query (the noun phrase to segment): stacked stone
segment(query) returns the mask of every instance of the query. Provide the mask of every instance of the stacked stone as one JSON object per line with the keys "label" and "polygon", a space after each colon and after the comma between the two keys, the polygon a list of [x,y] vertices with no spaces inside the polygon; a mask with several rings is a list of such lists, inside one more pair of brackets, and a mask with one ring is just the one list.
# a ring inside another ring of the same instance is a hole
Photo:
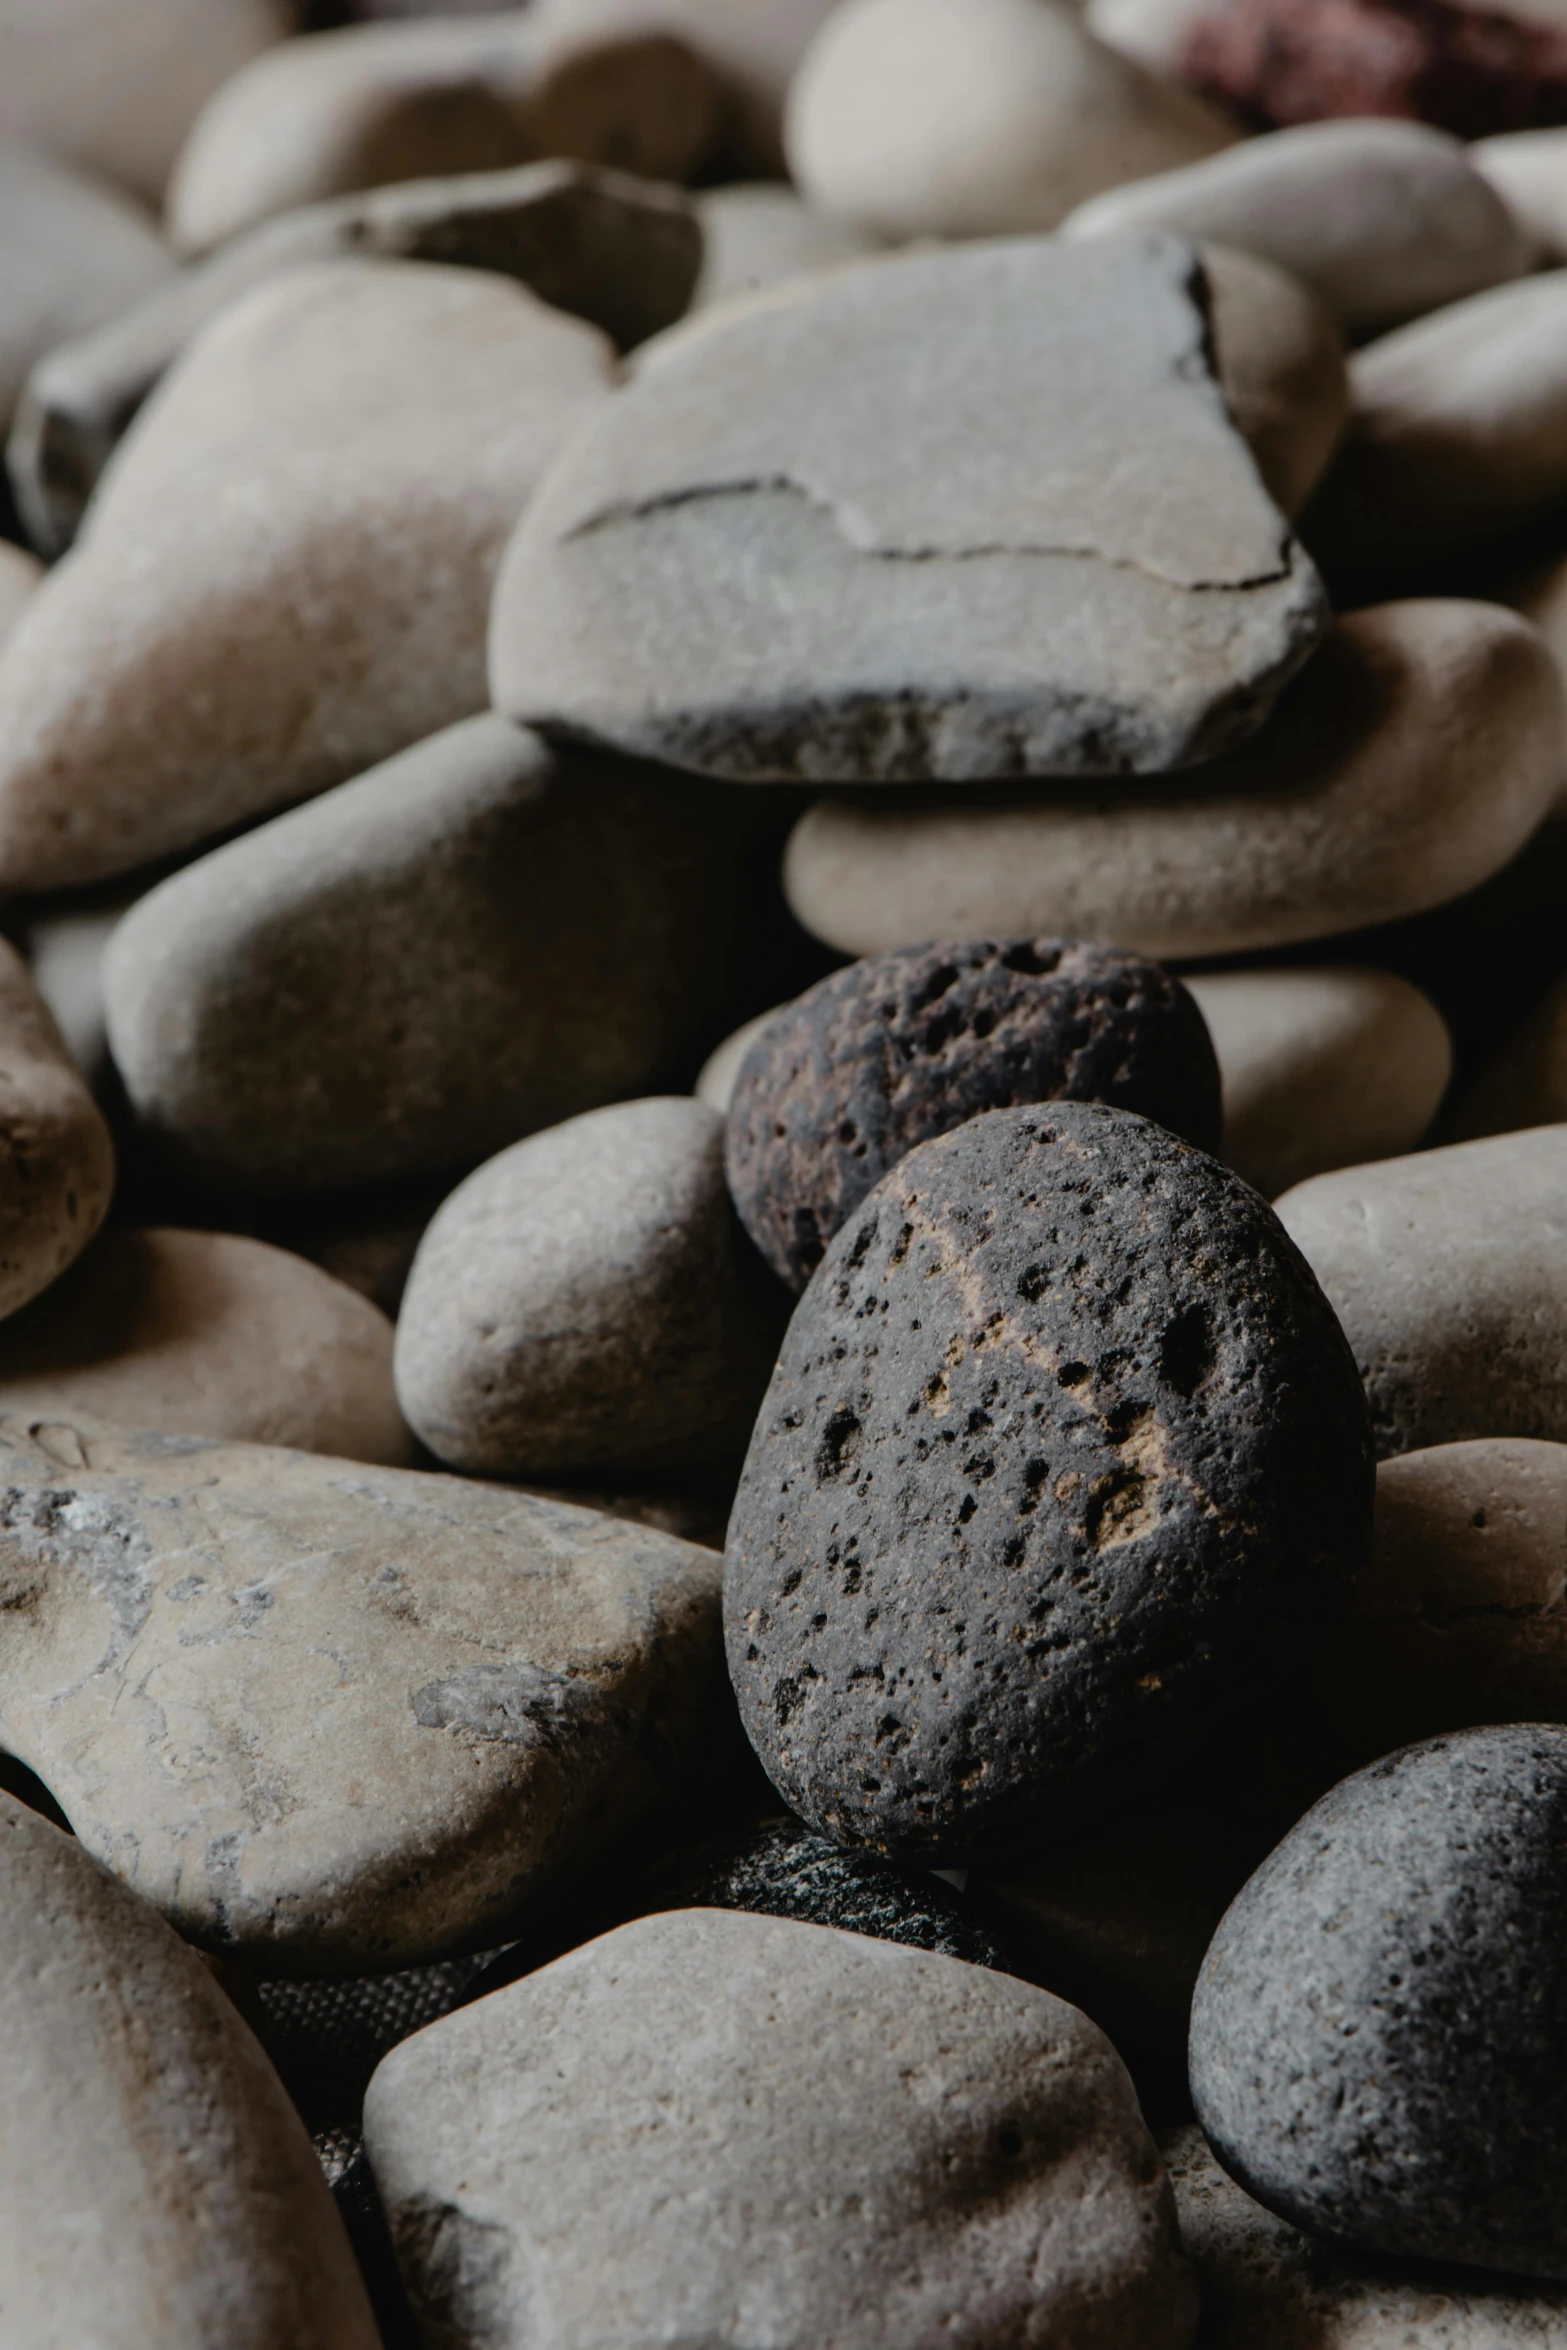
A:
{"label": "stacked stone", "polygon": [[0,49],[0,1492],[1,2296],[7,2350],[399,2350],[987,2350],[1458,2350],[1567,2343],[1563,1818],[1567,1808],[1567,138],[1567,50],[1549,0],[530,0],[14,2]]}

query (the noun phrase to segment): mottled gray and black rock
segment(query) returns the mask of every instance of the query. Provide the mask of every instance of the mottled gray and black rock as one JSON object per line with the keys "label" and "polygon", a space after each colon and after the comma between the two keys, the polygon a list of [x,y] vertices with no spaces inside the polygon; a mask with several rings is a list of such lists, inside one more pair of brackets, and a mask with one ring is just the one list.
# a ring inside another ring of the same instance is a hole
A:
{"label": "mottled gray and black rock", "polygon": [[803,1290],[830,1240],[880,1178],[911,1149],[984,1111],[1061,1099],[1102,1101],[1149,1117],[1204,1149],[1217,1150],[1221,1125],[1219,1069],[1202,1015],[1185,989],[1159,966],[1107,946],[1047,939],[932,944],[889,952],[832,974],[770,1018],[746,1055],[728,1111],[725,1170],[740,1217],[770,1266],[796,1291]]}
{"label": "mottled gray and black rock", "polygon": [[724,1605],[730,1669],[752,1745],[791,1806],[837,1840],[932,1860],[1007,1850],[1126,1787],[1129,1774],[1234,1708],[1334,1613],[1368,1546],[1373,1485],[1365,1407],[1349,1350],[1315,1279],[1265,1204],[1238,1178],[1150,1122],[1097,1104],[991,1112],[909,1154],[837,1236],[795,1316],[748,1455],[730,1527]]}
{"label": "mottled gray and black rock", "polygon": [[1406,1749],[1345,1781],[1315,1806],[1260,1868],[1225,1916],[1205,1962],[1192,2009],[1191,2084],[1199,2119],[1225,2166],[1260,2202],[1297,2225],[1378,2253],[1443,2259],[1544,2277],[1567,2278],[1567,2112],[1559,2086],[1567,2031],[1567,1727],[1539,1724],[1471,1730]]}

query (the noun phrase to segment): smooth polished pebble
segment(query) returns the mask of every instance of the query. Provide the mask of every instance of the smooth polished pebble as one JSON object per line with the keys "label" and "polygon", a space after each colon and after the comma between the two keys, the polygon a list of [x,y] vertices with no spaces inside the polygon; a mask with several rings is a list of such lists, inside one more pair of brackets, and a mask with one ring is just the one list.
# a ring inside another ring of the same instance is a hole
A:
{"label": "smooth polished pebble", "polygon": [[738,781],[977,781],[1002,775],[1166,772],[1246,737],[1320,639],[1327,619],[1320,583],[1262,484],[1216,381],[1201,259],[1180,239],[1132,239],[1092,246],[1021,237],[884,258],[703,316],[643,354],[634,375],[564,452],[511,542],[497,587],[490,641],[494,704],[523,723]]}
{"label": "smooth polished pebble", "polygon": [[1487,1723],[1567,1720],[1567,1444],[1497,1438],[1440,1445],[1384,1461],[1379,1468],[1372,1555],[1353,1592],[1349,1612],[1331,1634],[1312,1670],[1318,1700],[1359,1763],[1421,1738]]}
{"label": "smooth polished pebble", "polygon": [[748,1021],[721,1042],[703,1064],[694,1091],[697,1097],[723,1116],[727,1113],[740,1069],[752,1043],[773,1016],[772,1010]]}
{"label": "smooth polished pebble", "polygon": [[0,1793],[0,1897],[6,1921],[0,1976],[0,2088],[0,2255],[7,2350],[213,2350],[377,2350],[380,2339],[351,2249],[301,2119],[236,2007],[195,1951],[58,1827]]}
{"label": "smooth polished pebble", "polygon": [[1185,38],[1211,5],[1211,0],[1085,0],[1084,21],[1097,38],[1163,76],[1178,78]]}
{"label": "smooth polished pebble", "polygon": [[91,331],[55,341],[25,382],[6,455],[14,492],[33,545],[58,556],[75,540],[91,492],[133,419],[165,373],[204,326],[253,287],[301,265],[348,258],[419,260],[485,269],[519,280],[553,308],[584,318],[626,349],[677,320],[688,306],[702,258],[704,232],[683,193],[588,164],[558,161],[369,190],[282,214],[241,234]]}
{"label": "smooth polished pebble", "polygon": [[246,1237],[218,1232],[116,1228],[104,1233],[65,1279],[0,1328],[0,1412],[88,1412],[132,1426],[180,1435],[279,1444],[371,1462],[402,1464],[413,1456],[392,1383],[393,1328],[377,1307],[299,1256]]}
{"label": "smooth polished pebble", "polygon": [[529,2343],[529,2350],[586,2350],[617,2341],[828,2343],[838,2350],[899,2350],[931,2341],[969,2350],[1001,2340],[1072,2341],[1087,2350],[1189,2350],[1197,2317],[1164,2177],[1119,2058],[1097,2029],[1067,2005],[989,1968],[782,1918],[701,1909],[639,1920],[426,2029],[382,2060],[366,2098],[366,2141],[413,2306],[458,2350]]}
{"label": "smooth polished pebble", "polygon": [[1232,1173],[1146,1119],[1095,1103],[1061,1101],[987,1113],[910,1152],[835,1236],[788,1330],[736,1494],[725,1559],[724,1632],[741,1719],[769,1778],[796,1810],[835,1840],[934,1865],[1030,1855],[1139,1788],[1151,1754],[1174,1758],[1232,1713],[1331,1619],[1369,1545],[1372,1496],[1370,1438],[1355,1365],[1322,1291],[1267,1206]]}
{"label": "smooth polished pebble", "polygon": [[18,941],[34,983],[54,1019],[71,1056],[99,1098],[114,1082],[109,1058],[102,967],[108,943],[138,892],[78,905],[42,904],[34,916],[18,925]]}
{"label": "smooth polished pebble", "polygon": [[1234,423],[1250,449],[1269,496],[1291,518],[1305,506],[1337,449],[1350,414],[1349,382],[1342,340],[1327,310],[1297,278],[1252,254],[1209,243],[1201,248],[1208,288],[1215,369]]}
{"label": "smooth polished pebble", "polygon": [[1331,564],[1375,574],[1424,564],[1502,540],[1567,491],[1567,268],[1475,295],[1368,344],[1351,362],[1352,420],[1342,450],[1302,527],[1312,548]]}
{"label": "smooth polished pebble", "polygon": [[410,1423],[437,1458],[472,1475],[612,1477],[719,1467],[741,1457],[776,1358],[787,1308],[745,1240],[724,1185],[724,1123],[705,1103],[657,1097],[608,1107],[533,1135],[475,1172],[442,1205],[419,1247],[400,1314],[396,1358],[399,1396]]}
{"label": "smooth polished pebble", "polygon": [[[545,746],[537,737],[490,715],[467,721],[184,868],[138,903],[111,941],[105,979],[113,1054],[140,1123],[180,1165],[220,1188],[293,1197],[468,1167],[533,1130],[669,1081],[722,1018],[737,928],[742,836],[723,793],[661,771]],[[300,1051],[299,1004],[308,1005],[310,1047]]]}
{"label": "smooth polished pebble", "polygon": [[[0,443],[8,432],[16,403],[31,367],[56,343],[100,324],[171,277],[176,263],[148,214],[122,194],[11,138],[0,134]],[[4,26],[6,73],[10,75],[11,27]]]}
{"label": "smooth polished pebble", "polygon": [[1106,186],[1194,160],[1234,143],[1239,133],[1223,116],[1096,42],[1070,11],[1049,0],[841,0],[808,52],[790,92],[785,140],[793,177],[810,203],[885,239],[976,237],[1053,229],[1076,205]]}
{"label": "smooth polished pebble", "polygon": [[1201,162],[1118,186],[1075,211],[1062,226],[1069,237],[1161,229],[1243,249],[1292,273],[1316,293],[1349,335],[1363,339],[1526,273],[1536,258],[1531,238],[1458,140],[1415,121],[1318,122],[1251,140]]}
{"label": "smooth polished pebble", "polygon": [[1507,132],[1474,142],[1467,151],[1472,166],[1490,183],[1534,243],[1540,260],[1560,264],[1567,261],[1567,128],[1553,128]]}
{"label": "smooth polished pebble", "polygon": [[205,103],[228,79],[295,29],[296,0],[111,0],[6,0],[4,76],[0,84],[0,132],[121,184],[148,205],[157,206],[181,143]]}
{"label": "smooth polished pebble", "polygon": [[171,239],[186,254],[202,253],[279,212],[393,182],[511,168],[554,155],[604,163],[656,180],[683,180],[715,134],[720,98],[712,72],[681,42],[657,31],[606,45],[552,37],[540,7],[475,16],[358,26],[289,42],[226,82],[190,132],[170,187],[167,214]]}
{"label": "smooth polished pebble", "polygon": [[16,625],[43,578],[43,567],[31,552],[0,539],[0,645]]}
{"label": "smooth polished pebble", "polygon": [[1289,1191],[1277,1204],[1280,1219],[1319,1277],[1349,1338],[1365,1385],[1381,1456],[1485,1436],[1567,1441],[1567,1124],[1486,1138],[1318,1177]]}
{"label": "smooth polished pebble", "polygon": [[1567,1122],[1567,979],[1555,983],[1517,1028],[1503,1040],[1463,1088],[1444,1127],[1444,1139],[1458,1141]]}
{"label": "smooth polished pebble", "polygon": [[1064,934],[1109,938],[1152,956],[1199,959],[1322,938],[1443,905],[1500,870],[1539,826],[1567,779],[1567,724],[1559,671],[1539,633],[1497,606],[1438,599],[1387,604],[1345,616],[1254,741],[1184,781],[1180,793],[1022,791],[828,797],[797,825],[784,859],[788,901],[805,928],[842,952],[859,955],[941,936]]}
{"label": "smooth polished pebble", "polygon": [[1433,2273],[1412,2265],[1365,2262],[1282,2221],[1246,2194],[1221,2168],[1196,2125],[1187,2124],[1159,2138],[1174,2190],[1184,2247],[1198,2270],[1204,2310],[1198,2350],[1428,2350],[1563,2350],[1567,2343],[1567,2289]]}
{"label": "smooth polished pebble", "polygon": [[1208,1025],[1218,1055],[1224,1094],[1223,1159],[1270,1199],[1312,1175],[1410,1152],[1420,1144],[1442,1104],[1453,1070],[1453,1043],[1440,1011],[1417,987],[1394,973],[1361,967],[1316,968],[1192,973],[1184,980]]}
{"label": "smooth polished pebble", "polygon": [[1567,2278],[1567,2122],[1557,2090],[1557,2055],[1567,2031],[1567,1891],[1559,1861],[1567,1813],[1567,1727],[1539,1724],[1474,1729],[1405,1749],[1342,1782],[1311,1809],[1263,1864],[1225,1915],[1206,1958],[1191,2010],[1191,2088],[1197,2119],[1229,2174],[1279,2217],[1367,2253],[1451,2262],[1552,2280]]}
{"label": "smooth polished pebble", "polygon": [[39,1776],[85,1845],[191,1939],[288,1971],[359,1974],[493,1946],[547,1879],[638,1824],[686,1769],[719,1681],[719,1562],[714,1553],[615,1519],[484,1484],[283,1450],[128,1433],[77,1413],[36,1408],[0,1422],[0,1574],[16,1596],[0,1676],[0,1741]]}
{"label": "smooth polished pebble", "polygon": [[31,892],[109,878],[332,785],[485,706],[484,640],[493,571],[507,536],[549,457],[608,390],[615,364],[606,339],[493,273],[398,262],[340,262],[295,271],[254,289],[205,329],[136,420],[72,559],[48,577],[0,654],[0,887]]}
{"label": "smooth polished pebble", "polygon": [[880,250],[877,241],[846,222],[813,209],[793,189],[784,184],[741,182],[702,192],[696,200],[706,253],[691,307],[699,310],[863,258]]}
{"label": "smooth polished pebble", "polygon": [[109,1129],[23,961],[10,945],[0,941],[0,1317],[11,1316],[45,1291],[80,1257],[108,1213],[115,1182],[115,1152]]}

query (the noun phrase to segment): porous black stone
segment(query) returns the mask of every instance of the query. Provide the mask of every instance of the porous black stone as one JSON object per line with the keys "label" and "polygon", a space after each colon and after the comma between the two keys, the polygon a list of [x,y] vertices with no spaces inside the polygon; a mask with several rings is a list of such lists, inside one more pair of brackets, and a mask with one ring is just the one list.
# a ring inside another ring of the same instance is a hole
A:
{"label": "porous black stone", "polygon": [[1191,2024],[1190,2081],[1199,2119],[1223,2164],[1256,2199],[1299,2226],[1377,2253],[1443,2259],[1556,2279],[1567,2277],[1567,1732],[1554,1724],[1473,1729],[1411,1747],[1342,1782],[1310,1810],[1250,1880],[1221,1922],[1199,1977]]}
{"label": "porous black stone", "polygon": [[1348,1346],[1313,1275],[1266,1204],[1236,1177],[1148,1120],[1094,1104],[992,1112],[909,1154],[840,1232],[795,1315],[754,1434],[730,1523],[725,1580],[725,1640],[743,1721],[762,1764],[792,1807],[835,1840],[929,1861],[1005,1854],[1160,1772],[1170,1752],[1297,1664],[1305,1637],[1331,1619],[1369,1545],[1373,1470],[1365,1404]]}
{"label": "porous black stone", "polygon": [[882,1176],[914,1147],[988,1110],[1062,1099],[1104,1102],[1145,1115],[1204,1148],[1217,1148],[1221,1121],[1220,1076],[1203,1015],[1187,990],[1159,965],[1111,947],[1053,939],[935,944],[875,955],[829,976],[771,1018],[745,1057],[731,1101],[726,1136],[726,1172],[739,1215],[770,1266],[797,1292],[803,1290],[831,1238]]}

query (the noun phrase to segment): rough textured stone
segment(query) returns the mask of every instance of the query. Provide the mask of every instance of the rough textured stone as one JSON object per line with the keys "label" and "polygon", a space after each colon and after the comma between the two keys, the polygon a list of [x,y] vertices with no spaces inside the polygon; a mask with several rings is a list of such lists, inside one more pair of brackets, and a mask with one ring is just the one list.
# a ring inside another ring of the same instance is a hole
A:
{"label": "rough textured stone", "polygon": [[1457,140],[1415,122],[1367,121],[1314,124],[1256,139],[1214,157],[1112,189],[1076,211],[1063,226],[1068,236],[1164,230],[1241,249],[1286,269],[1314,290],[1346,330],[1358,336],[1378,333],[1525,273],[1534,257],[1529,236]]}
{"label": "rough textured stone", "polygon": [[0,644],[14,627],[43,579],[43,570],[36,558],[19,546],[0,539]]}
{"label": "rough textured stone", "polygon": [[706,255],[692,305],[700,309],[863,258],[877,250],[876,241],[847,223],[811,208],[787,185],[743,182],[706,191],[697,201]]}
{"label": "rough textured stone", "polygon": [[1434,599],[1381,606],[1344,617],[1256,741],[1212,765],[1178,794],[999,792],[829,798],[817,804],[795,828],[784,865],[790,904],[805,927],[843,952],[863,954],[939,936],[1057,933],[1112,938],[1147,955],[1195,958],[1290,944],[1399,918],[1447,902],[1500,870],[1538,827],[1567,774],[1561,679],[1539,634],[1494,606]]}
{"label": "rough textured stone", "polygon": [[1540,259],[1557,265],[1567,260],[1567,130],[1557,129],[1510,132],[1477,142],[1468,150],[1471,164],[1493,187],[1532,241]]}
{"label": "rough textured stone", "polygon": [[1463,1140],[1567,1122],[1567,980],[1558,981],[1511,1035],[1507,1037],[1463,1091],[1445,1128],[1449,1139]]}
{"label": "rough textured stone", "polygon": [[113,1050],[139,1118],[176,1158],[209,1180],[256,1192],[304,1193],[469,1165],[532,1130],[658,1083],[721,1004],[734,925],[735,837],[711,791],[617,762],[559,754],[494,717],[470,721],[186,868],[140,902],[116,935],[106,964]]}
{"label": "rough textured stone", "polygon": [[0,1551],[10,1635],[0,1673],[0,1738],[49,1788],[84,1844],[192,1938],[286,1970],[364,1972],[487,1946],[546,1878],[637,1820],[685,1762],[718,1673],[718,1564],[713,1553],[588,1512],[469,1482],[273,1449],[124,1433],[80,1416],[32,1414],[0,1423]]}
{"label": "rough textured stone", "polygon": [[0,90],[0,132],[119,182],[150,203],[159,202],[172,162],[190,125],[213,91],[293,28],[294,0],[139,0],[130,8],[120,0],[6,0],[4,85]]}
{"label": "rough textured stone", "polygon": [[1453,1071],[1453,1047],[1446,1023],[1428,996],[1396,974],[1360,966],[1194,973],[1185,981],[1209,1028],[1223,1081],[1224,1137],[1221,1157],[1270,1199],[1318,1173],[1414,1151],[1435,1119]]}
{"label": "rough textured stone", "polygon": [[786,141],[793,176],[810,202],[885,238],[985,236],[1052,229],[1078,203],[1103,188],[1207,155],[1235,141],[1235,127],[1186,93],[1104,48],[1064,9],[1046,0],[843,0],[813,44],[790,92]]}
{"label": "rough textured stone", "polygon": [[1344,1326],[1365,1383],[1381,1456],[1482,1437],[1567,1438],[1567,1124],[1466,1143],[1315,1178],[1283,1196],[1279,1216],[1317,1274]]}
{"label": "rough textured stone", "polygon": [[71,1058],[55,1022],[15,950],[0,941],[0,1317],[12,1315],[50,1286],[85,1249],[107,1213],[115,1182],[115,1155],[109,1131]]}
{"label": "rough textured stone", "polygon": [[1304,524],[1312,548],[1333,564],[1371,574],[1397,573],[1504,538],[1567,493],[1567,270],[1555,270],[1472,297],[1384,337],[1356,355],[1351,364],[1353,416],[1343,448]]}
{"label": "rough textured stone", "polygon": [[916,1146],[988,1110],[1061,1099],[1106,1102],[1152,1119],[1205,1149],[1216,1149],[1220,1132],[1219,1071],[1202,1021],[1185,989],[1157,966],[1090,943],[1021,939],[938,944],[867,959],[829,977],[771,1017],[746,1054],[729,1107],[724,1151],[729,1186],[746,1228],[777,1275],[796,1293],[804,1289],[832,1238],[884,1174]]}
{"label": "rough textured stone", "polygon": [[1197,2267],[1204,2310],[1198,2350],[1373,2350],[1561,2350],[1567,2343],[1567,2291],[1499,2283],[1410,2266],[1368,2263],[1300,2232],[1254,2201],[1223,2172],[1198,2129],[1187,2124],[1159,2140],[1175,2193],[1184,2249]]}
{"label": "rough textured stone", "polygon": [[1251,254],[1208,243],[1202,250],[1208,288],[1215,369],[1233,421],[1250,449],[1266,489],[1285,514],[1293,516],[1305,505],[1334,455],[1349,414],[1349,384],[1341,336],[1325,308],[1300,281]]}
{"label": "rough textured stone", "polygon": [[719,1044],[704,1063],[694,1089],[695,1095],[723,1116],[727,1114],[740,1069],[751,1046],[777,1012],[789,1008],[781,1006],[750,1019]]}
{"label": "rough textured stone", "polygon": [[33,891],[113,876],[332,784],[484,706],[484,634],[494,563],[544,461],[608,388],[613,359],[601,336],[490,273],[387,262],[321,264],[257,287],[204,331],[137,422],[97,500],[78,553],[40,589],[0,656],[0,886]]}
{"label": "rough textured stone", "polygon": [[1200,260],[1178,239],[1079,245],[1021,239],[878,260],[706,319],[655,349],[564,455],[513,539],[497,588],[490,669],[497,707],[527,722],[733,778],[879,782],[1159,770],[1207,756],[1255,729],[1324,626],[1320,584],[1258,480],[1212,374]]}
{"label": "rough textured stone", "polygon": [[1487,1723],[1567,1720],[1567,1444],[1495,1438],[1440,1446],[1384,1461],[1379,1470],[1372,1558],[1354,1589],[1349,1613],[1331,1636],[1314,1673],[1320,1698],[1357,1761],[1366,1761],[1419,1738]]}
{"label": "rough textured stone", "polygon": [[1180,45],[1179,66],[1184,78],[1264,121],[1285,125],[1338,116],[1407,116],[1424,119],[1467,139],[1567,119],[1567,29],[1559,22],[1524,22],[1520,11],[1472,5],[1472,0],[1212,0]]}
{"label": "rough textured stone", "polygon": [[288,43],[229,80],[194,125],[169,191],[168,220],[174,243],[186,253],[203,252],[278,212],[391,182],[505,169],[552,156],[609,164],[651,179],[682,180],[700,160],[714,133],[720,94],[711,72],[683,43],[658,30],[603,43],[553,37],[540,6],[462,20],[360,26]]}
{"label": "rough textured stone", "polygon": [[532,1136],[469,1176],[439,1211],[420,1245],[398,1323],[397,1376],[402,1407],[426,1445],[447,1464],[470,1473],[534,1477],[636,1475],[716,1466],[741,1455],[776,1356],[784,1309],[748,1248],[725,1190],[722,1120],[703,1103],[671,1097],[609,1107]]}
{"label": "rough textured stone", "polygon": [[1095,1104],[992,1112],[908,1155],[838,1235],[792,1323],[754,1435],[731,1521],[725,1579],[725,1639],[744,1724],[766,1770],[794,1809],[841,1841],[934,1860],[1009,1849],[1121,1787],[1147,1753],[1191,1739],[1337,1607],[1370,1539],[1371,1480],[1364,1408],[1347,1348],[1318,1287],[1262,1202],[1226,1170],[1145,1120]]}
{"label": "rough textured stone", "polygon": [[457,2350],[529,2338],[541,2350],[650,2338],[702,2345],[742,2339],[886,2350],[937,2340],[963,2350],[994,2342],[1187,2350],[1196,2306],[1177,2247],[1166,2184],[1120,2061],[1093,2025],[1051,1996],[983,1968],[787,1920],[701,1911],[641,1920],[427,2029],[385,2060],[369,2089],[366,2136],[412,2298]]}
{"label": "rough textured stone", "polygon": [[[0,136],[0,439],[4,436],[30,367],[56,342],[95,326],[167,279],[175,263],[147,217],[124,197],[7,137]],[[10,72],[11,27],[5,26],[7,78]]]}
{"label": "rough textured stone", "polygon": [[115,1228],[103,1234],[70,1273],[0,1330],[0,1412],[79,1409],[130,1425],[178,1434],[282,1445],[397,1466],[410,1458],[411,1441],[398,1409],[392,1379],[392,1328],[378,1308],[300,1257],[249,1238],[217,1232]]}
{"label": "rough textured stone", "polygon": [[59,1829],[0,1794],[0,1895],[6,1918],[1,1986],[0,2159],[7,2181],[0,2230],[8,2349],[201,2350],[220,2342],[232,2350],[378,2350],[369,2304],[303,2126],[256,2042],[202,1961]]}
{"label": "rough textured stone", "polygon": [[1295,2224],[1367,2250],[1558,2278],[1567,2275],[1563,2190],[1567,2160],[1556,2066],[1567,2028],[1567,1894],[1559,1861],[1567,1814],[1567,1729],[1539,1724],[1477,1729],[1408,1749],[1343,1782],[1311,1810],[1258,1871],[1226,1915],[1205,1962],[1193,2005],[1190,2079],[1199,2122],[1229,2172],[1260,2202]]}
{"label": "rough textured stone", "polygon": [[373,190],[285,213],[240,236],[93,330],[55,342],[28,378],[6,455],[17,500],[33,543],[55,555],[74,540],[88,499],[127,427],[166,371],[201,329],[251,288],[292,268],[343,258],[411,259],[481,268],[516,278],[554,308],[588,319],[626,348],[670,324],[684,313],[702,260],[702,231],[682,194],[582,163],[554,162]]}

